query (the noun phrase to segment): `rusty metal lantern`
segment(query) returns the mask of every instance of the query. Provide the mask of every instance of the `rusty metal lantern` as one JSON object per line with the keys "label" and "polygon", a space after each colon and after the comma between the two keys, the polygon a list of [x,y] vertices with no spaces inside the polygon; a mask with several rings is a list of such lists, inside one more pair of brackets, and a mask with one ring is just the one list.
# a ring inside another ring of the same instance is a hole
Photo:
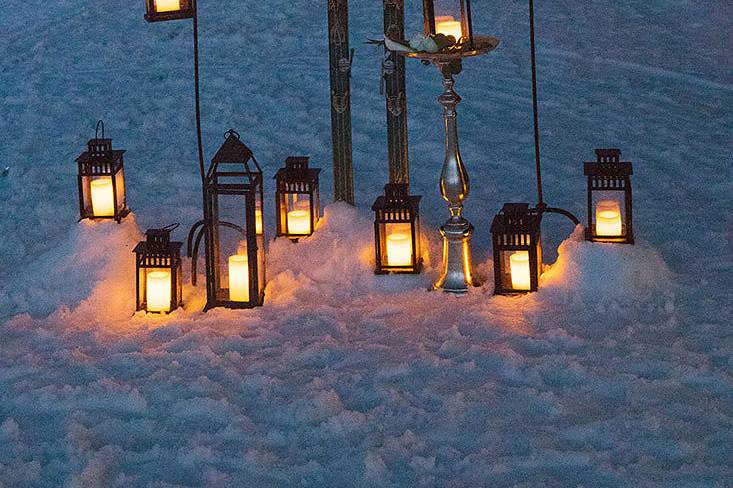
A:
{"label": "rusty metal lantern", "polygon": [[541,214],[526,203],[506,203],[494,219],[491,228],[494,258],[495,294],[503,295],[532,292],[537,291],[542,267],[541,230]]}
{"label": "rusty metal lantern", "polygon": [[154,22],[193,18],[195,14],[195,0],[145,0],[146,8],[145,20],[149,22]]}
{"label": "rusty metal lantern", "polygon": [[97,124],[94,138],[88,141],[87,148],[76,160],[78,164],[78,184],[80,215],[80,220],[87,219],[112,219],[119,222],[131,212],[126,203],[125,189],[123,150],[112,150],[112,139],[104,138],[104,123],[100,120]]}
{"label": "rusty metal lantern", "polygon": [[285,167],[278,170],[275,176],[276,186],[276,209],[277,237],[284,236],[296,241],[300,238],[312,235],[321,217],[319,178],[320,169],[309,167],[309,157],[288,157],[285,162]]}
{"label": "rusty metal lantern", "polygon": [[457,44],[463,44],[472,47],[474,43],[471,8],[471,0],[423,0],[424,28],[424,33],[429,36],[439,34],[443,34],[447,36],[453,36]]}
{"label": "rusty metal lantern", "polygon": [[136,280],[137,312],[142,310],[153,313],[168,313],[182,306],[182,277],[181,242],[171,242],[170,237],[171,232],[177,228],[178,223],[161,229],[151,229],[146,232],[146,240],[139,243],[133,251],[136,255]]}
{"label": "rusty metal lantern", "polygon": [[193,226],[188,236],[188,252],[192,259],[192,282],[196,285],[196,265],[201,238],[205,238],[207,300],[206,310],[218,307],[237,309],[258,307],[264,302],[265,274],[265,242],[261,212],[263,200],[263,178],[261,169],[251,150],[241,142],[239,134],[231,129],[225,135],[225,141],[215,155],[204,182],[204,219]]}
{"label": "rusty metal lantern", "polygon": [[421,248],[419,206],[422,196],[409,196],[408,184],[387,184],[384,189],[386,194],[377,198],[372,207],[375,214],[375,248],[376,274],[398,273],[406,273],[417,274],[421,272],[423,263]]}
{"label": "rusty metal lantern", "polygon": [[587,198],[588,222],[586,228],[586,240],[600,242],[634,244],[632,205],[632,193],[631,176],[633,172],[632,162],[624,162],[620,160],[621,153],[620,149],[595,149],[597,160],[593,162],[584,162],[584,173],[587,177]]}

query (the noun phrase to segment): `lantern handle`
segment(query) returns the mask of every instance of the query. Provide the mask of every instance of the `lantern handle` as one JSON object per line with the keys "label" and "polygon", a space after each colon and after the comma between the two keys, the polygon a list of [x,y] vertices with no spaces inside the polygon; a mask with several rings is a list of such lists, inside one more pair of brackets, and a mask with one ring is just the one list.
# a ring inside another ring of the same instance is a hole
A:
{"label": "lantern handle", "polygon": [[162,228],[161,230],[172,232],[180,226],[180,223],[174,223]]}
{"label": "lantern handle", "polygon": [[100,125],[101,127],[101,131],[102,137],[100,138],[104,139],[105,133],[104,123],[102,119],[98,120],[98,121],[96,125],[95,132],[95,139],[99,139],[99,135]]}
{"label": "lantern handle", "polygon": [[232,129],[230,129],[223,135],[225,135],[225,139],[227,139],[231,136],[235,136],[238,140],[240,139],[240,135],[236,130]]}

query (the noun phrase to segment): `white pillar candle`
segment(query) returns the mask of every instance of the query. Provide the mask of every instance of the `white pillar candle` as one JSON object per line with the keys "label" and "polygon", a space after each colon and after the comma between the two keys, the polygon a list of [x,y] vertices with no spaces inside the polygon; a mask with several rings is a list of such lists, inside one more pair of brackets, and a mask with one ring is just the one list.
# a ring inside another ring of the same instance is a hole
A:
{"label": "white pillar candle", "polygon": [[310,234],[310,212],[305,210],[294,210],[287,213],[288,234],[293,235],[301,235]]}
{"label": "white pillar candle", "polygon": [[248,302],[250,298],[249,289],[249,269],[248,256],[244,254],[239,254],[230,256],[228,265],[229,283],[229,297],[230,301],[239,302]]}
{"label": "white pillar candle", "polygon": [[531,276],[529,258],[529,251],[518,251],[510,255],[510,270],[512,286],[513,290],[531,290]]}
{"label": "white pillar candle", "polygon": [[458,42],[463,37],[462,26],[461,22],[456,20],[451,16],[440,16],[435,18],[435,28],[436,34],[443,34],[447,36],[453,36]]}
{"label": "white pillar candle", "polygon": [[402,233],[394,233],[387,236],[387,241],[386,245],[387,249],[387,266],[412,266],[412,240],[410,235]]}
{"label": "white pillar candle", "polygon": [[155,0],[155,8],[156,12],[163,12],[180,11],[180,0]]}
{"label": "white pillar candle", "polygon": [[171,273],[168,271],[153,271],[147,273],[146,280],[146,309],[150,312],[169,312],[171,307]]}
{"label": "white pillar candle", "polygon": [[95,217],[109,217],[115,215],[113,188],[111,177],[104,177],[91,181],[91,190],[92,212]]}
{"label": "white pillar candle", "polygon": [[603,200],[598,202],[596,209],[596,235],[603,236],[617,237],[622,235],[622,222],[619,202],[611,200]]}
{"label": "white pillar candle", "polygon": [[256,234],[258,235],[262,235],[263,233],[263,217],[262,210],[258,209],[255,210],[256,230]]}

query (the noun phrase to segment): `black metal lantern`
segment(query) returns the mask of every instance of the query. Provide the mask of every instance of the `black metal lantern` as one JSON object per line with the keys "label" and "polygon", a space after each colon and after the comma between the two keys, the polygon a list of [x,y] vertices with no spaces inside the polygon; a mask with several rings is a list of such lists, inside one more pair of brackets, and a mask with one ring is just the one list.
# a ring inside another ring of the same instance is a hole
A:
{"label": "black metal lantern", "polygon": [[276,184],[276,209],[277,237],[284,236],[294,240],[312,235],[321,216],[319,181],[320,168],[309,168],[309,157],[288,157],[285,162],[285,167],[278,170],[275,176]]}
{"label": "black metal lantern", "polygon": [[78,182],[80,213],[80,220],[87,219],[113,219],[119,223],[131,211],[126,205],[123,155],[125,150],[112,150],[112,140],[104,137],[104,122],[99,121],[96,128],[95,137],[88,142],[88,150],[82,153],[76,160],[78,164]]}
{"label": "black metal lantern", "polygon": [[240,141],[240,135],[231,129],[225,136],[225,141],[214,157],[204,182],[204,220],[192,228],[189,234],[189,254],[192,248],[191,242],[198,226],[203,225],[203,234],[199,233],[193,251],[193,277],[196,275],[195,265],[201,238],[205,235],[206,257],[207,304],[206,310],[217,307],[240,309],[251,308],[262,305],[264,298],[265,270],[265,247],[261,213],[258,219],[257,209],[262,209],[263,197],[263,182],[262,171],[251,150]]}
{"label": "black metal lantern", "polygon": [[584,173],[587,177],[588,219],[586,230],[586,239],[591,241],[634,244],[632,209],[632,193],[631,176],[633,172],[632,162],[620,162],[621,151],[617,149],[595,149],[597,160],[593,162],[584,162]]}
{"label": "black metal lantern", "polygon": [[136,256],[136,277],[137,311],[143,310],[155,313],[168,313],[182,306],[182,262],[180,254],[182,242],[170,242],[170,233],[177,228],[178,224],[161,229],[151,229],[146,232],[146,241],[141,242],[133,249]]}
{"label": "black metal lantern", "polygon": [[417,274],[421,272],[423,263],[421,248],[419,206],[422,196],[409,196],[408,184],[387,184],[384,189],[385,195],[379,196],[371,208],[375,213],[375,246],[376,274],[399,273],[406,273]]}
{"label": "black metal lantern", "polygon": [[195,0],[145,0],[146,6],[146,10],[145,19],[149,22],[153,22],[194,18]]}
{"label": "black metal lantern", "polygon": [[494,219],[491,228],[494,258],[495,294],[507,294],[524,293],[537,291],[542,267],[541,232],[541,216],[535,209],[531,209],[527,203],[506,203]]}
{"label": "black metal lantern", "polygon": [[457,44],[466,44],[473,47],[473,33],[471,7],[471,0],[423,0],[424,22],[424,29],[425,35],[429,35],[443,34],[447,36],[453,36]]}

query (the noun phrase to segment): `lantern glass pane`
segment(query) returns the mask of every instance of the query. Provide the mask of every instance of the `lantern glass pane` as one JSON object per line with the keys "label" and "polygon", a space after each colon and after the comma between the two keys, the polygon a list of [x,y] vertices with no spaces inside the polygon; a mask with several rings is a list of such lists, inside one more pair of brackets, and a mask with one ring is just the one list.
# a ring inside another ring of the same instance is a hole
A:
{"label": "lantern glass pane", "polygon": [[501,286],[504,290],[527,291],[531,290],[531,279],[533,267],[529,251],[525,250],[505,250],[500,252],[499,265],[499,269],[494,271],[499,273]]}
{"label": "lantern glass pane", "polygon": [[310,194],[296,193],[284,193],[286,213],[284,221],[287,235],[309,235],[313,233],[311,216],[312,206]]}
{"label": "lantern glass pane", "polygon": [[592,192],[592,198],[591,227],[593,231],[593,235],[599,237],[620,238],[626,235],[626,204],[623,191],[596,191]]}
{"label": "lantern glass pane", "polygon": [[138,298],[140,302],[145,304],[145,311],[163,313],[170,312],[175,295],[175,292],[178,284],[174,282],[174,274],[171,268],[140,268],[139,273],[140,287],[139,292],[140,294]]}
{"label": "lantern glass pane", "polygon": [[115,183],[116,200],[117,210],[118,213],[122,213],[126,206],[125,191],[124,172],[124,168],[121,167],[118,172],[114,175]]}
{"label": "lantern glass pane", "polygon": [[158,13],[170,12],[174,12],[178,11],[182,9],[181,2],[180,0],[153,0],[154,4],[155,11]]}
{"label": "lantern glass pane", "polygon": [[386,223],[381,225],[380,237],[382,254],[381,256],[382,266],[386,267],[409,268],[414,266],[414,253],[412,225],[409,223]]}
{"label": "lantern glass pane", "polygon": [[115,217],[115,189],[113,183],[113,177],[109,176],[99,176],[97,177],[92,177],[90,183],[90,197],[92,214],[96,217]]}
{"label": "lantern glass pane", "polygon": [[250,264],[247,238],[246,205],[246,197],[242,194],[233,195],[225,194],[219,194],[216,201],[217,219],[214,223],[214,240],[212,248],[216,258],[213,262],[218,263],[217,299],[225,301],[242,302],[250,302]]}
{"label": "lantern glass pane", "polygon": [[441,33],[447,36],[453,36],[458,41],[469,36],[466,26],[466,14],[463,0],[433,0],[434,16],[435,34]]}

